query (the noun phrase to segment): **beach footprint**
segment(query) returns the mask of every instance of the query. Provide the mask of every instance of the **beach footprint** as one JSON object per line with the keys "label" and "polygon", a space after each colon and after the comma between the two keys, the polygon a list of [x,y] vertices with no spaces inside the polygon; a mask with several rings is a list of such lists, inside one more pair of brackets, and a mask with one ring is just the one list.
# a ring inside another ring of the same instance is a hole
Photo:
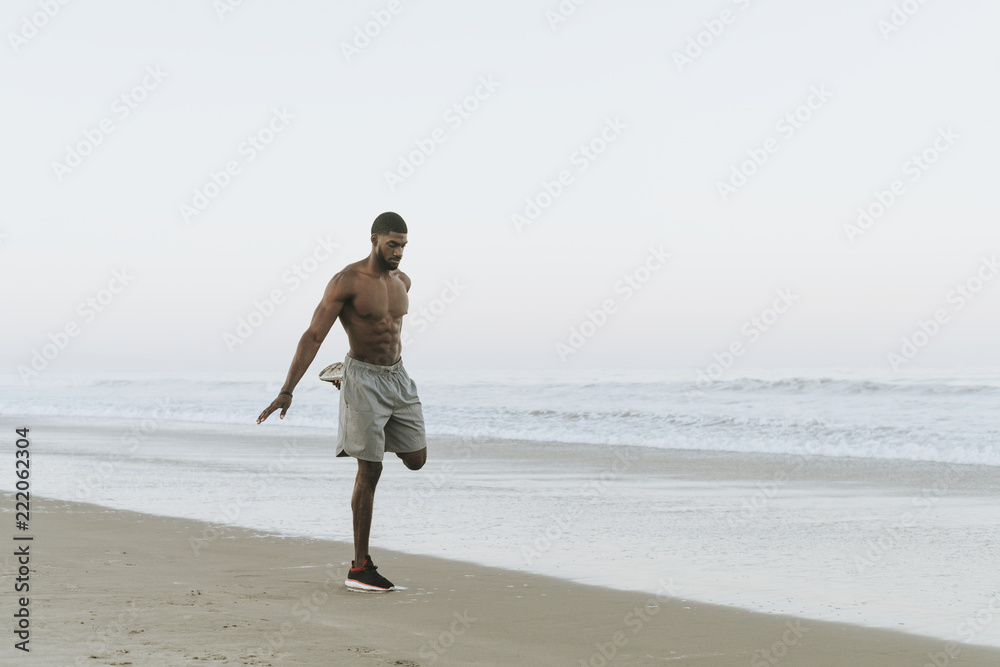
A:
{"label": "beach footprint", "polygon": [[368,658],[376,659],[382,664],[395,665],[399,667],[420,667],[419,663],[410,660],[398,659],[394,660],[390,658],[383,658],[388,652],[384,650],[360,646],[347,647],[347,651],[361,655]]}

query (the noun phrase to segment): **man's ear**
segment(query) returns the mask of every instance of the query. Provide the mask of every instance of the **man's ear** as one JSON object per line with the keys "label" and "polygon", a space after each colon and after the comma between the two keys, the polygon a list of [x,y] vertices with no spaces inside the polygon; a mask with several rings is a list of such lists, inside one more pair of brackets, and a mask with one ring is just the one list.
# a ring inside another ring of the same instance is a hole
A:
{"label": "man's ear", "polygon": [[373,245],[377,245],[377,243],[378,235],[373,233],[371,236],[371,241]]}

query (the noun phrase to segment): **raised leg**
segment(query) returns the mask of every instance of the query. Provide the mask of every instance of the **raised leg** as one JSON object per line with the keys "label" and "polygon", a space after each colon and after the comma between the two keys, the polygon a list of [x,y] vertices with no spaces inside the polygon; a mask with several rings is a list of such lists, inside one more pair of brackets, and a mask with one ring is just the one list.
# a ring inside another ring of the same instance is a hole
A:
{"label": "raised leg", "polygon": [[426,461],[426,447],[423,449],[411,452],[396,454],[402,461],[407,468],[411,470],[418,470],[423,467]]}
{"label": "raised leg", "polygon": [[358,470],[351,503],[353,515],[353,523],[355,554],[355,566],[360,568],[369,552],[369,541],[373,510],[374,493],[382,470],[382,463],[358,459]]}

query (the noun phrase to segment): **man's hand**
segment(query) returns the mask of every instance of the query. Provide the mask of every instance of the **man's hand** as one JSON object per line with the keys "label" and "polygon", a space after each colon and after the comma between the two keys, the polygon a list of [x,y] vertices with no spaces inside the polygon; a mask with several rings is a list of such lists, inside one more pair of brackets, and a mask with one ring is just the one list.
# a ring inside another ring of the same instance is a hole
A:
{"label": "man's hand", "polygon": [[341,389],[341,384],[342,378],[336,378],[331,381],[332,383],[338,390]]}
{"label": "man's hand", "polygon": [[286,394],[279,394],[277,398],[260,414],[257,420],[257,424],[259,424],[267,419],[268,416],[276,410],[280,408],[281,410],[279,417],[283,419],[292,402],[292,398]]}

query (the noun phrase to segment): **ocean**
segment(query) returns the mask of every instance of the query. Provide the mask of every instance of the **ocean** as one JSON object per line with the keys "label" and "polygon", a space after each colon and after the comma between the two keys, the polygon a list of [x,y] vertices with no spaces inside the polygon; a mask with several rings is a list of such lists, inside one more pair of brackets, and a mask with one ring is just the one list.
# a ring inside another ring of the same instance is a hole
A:
{"label": "ocean", "polygon": [[[1000,429],[995,412],[1000,394],[1000,372],[969,371],[871,379],[859,371],[774,371],[703,385],[694,381],[693,373],[628,371],[559,373],[553,372],[423,373],[411,371],[419,386],[429,435],[664,448],[910,460],[1000,466]],[[102,376],[42,377],[25,386],[14,376],[0,376],[0,416],[143,420],[160,416],[168,403],[172,422],[220,426],[250,424],[280,389],[281,376],[240,376],[212,377],[158,375]],[[295,404],[286,421],[289,427],[337,432],[337,390],[331,385],[306,376],[295,392]]]}

